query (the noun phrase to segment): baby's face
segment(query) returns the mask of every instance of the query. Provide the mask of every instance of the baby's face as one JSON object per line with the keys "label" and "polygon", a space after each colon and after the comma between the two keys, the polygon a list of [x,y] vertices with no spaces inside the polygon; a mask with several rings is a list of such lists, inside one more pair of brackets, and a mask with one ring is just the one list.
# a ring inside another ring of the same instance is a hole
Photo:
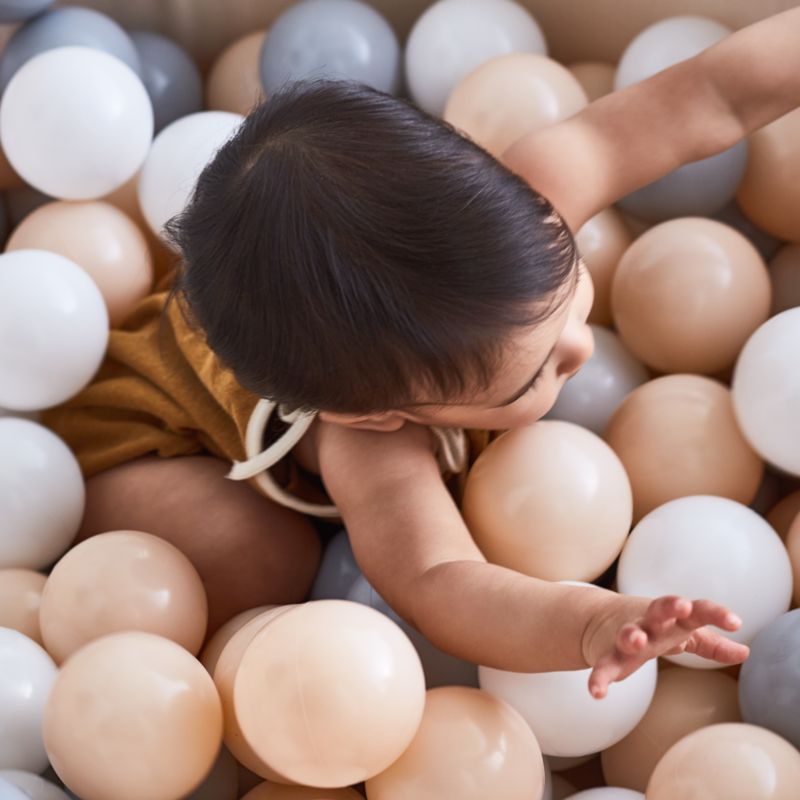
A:
{"label": "baby's face", "polygon": [[451,405],[421,405],[402,415],[420,424],[480,429],[509,429],[532,424],[546,414],[554,404],[563,385],[590,357],[593,351],[593,335],[586,321],[592,305],[594,294],[591,279],[585,266],[581,263],[578,282],[573,292],[550,317],[538,325],[520,331],[510,340],[504,366],[490,388],[460,403]]}

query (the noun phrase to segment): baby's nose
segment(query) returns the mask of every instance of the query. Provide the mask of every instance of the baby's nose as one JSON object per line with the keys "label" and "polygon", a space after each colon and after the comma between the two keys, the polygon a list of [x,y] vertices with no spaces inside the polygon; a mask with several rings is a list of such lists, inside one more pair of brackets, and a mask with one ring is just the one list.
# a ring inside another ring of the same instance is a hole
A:
{"label": "baby's nose", "polygon": [[562,339],[562,344],[557,372],[559,376],[563,375],[572,376],[591,358],[594,350],[594,338],[591,326],[584,324],[578,324],[572,331],[566,332]]}

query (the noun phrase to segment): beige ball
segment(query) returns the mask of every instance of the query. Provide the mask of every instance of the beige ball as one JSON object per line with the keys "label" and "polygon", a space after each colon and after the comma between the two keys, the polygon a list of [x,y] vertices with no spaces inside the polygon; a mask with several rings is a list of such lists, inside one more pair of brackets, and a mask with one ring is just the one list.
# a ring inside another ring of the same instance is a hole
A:
{"label": "beige ball", "polygon": [[742,234],[727,225],[705,218],[682,218],[657,225],[640,236],[626,251],[615,272],[611,292],[611,306],[614,322],[622,339],[632,352],[652,368],[666,373],[689,372],[715,374],[730,368],[749,337],[769,316],[771,289],[768,271],[758,251]]}
{"label": "beige ball", "polygon": [[42,646],[39,616],[42,592],[47,579],[42,573],[27,569],[0,569],[0,627],[10,628],[19,631]]}
{"label": "beige ball", "polygon": [[266,30],[259,30],[238,39],[222,51],[211,67],[206,86],[206,110],[218,110],[247,115],[253,106],[265,99],[260,77],[260,54],[266,34]]}
{"label": "beige ball", "polygon": [[635,521],[669,500],[692,495],[718,495],[749,505],[757,493],[764,470],[763,461],[744,438],[734,416],[730,391],[722,384],[706,377],[691,375],[670,375],[653,380],[633,390],[616,410],[605,432],[605,439],[625,466],[633,491]]}
{"label": "beige ball", "polygon": [[577,79],[591,102],[613,91],[616,68],[613,64],[595,61],[585,61],[569,65],[568,69]]}
{"label": "beige ball", "polygon": [[546,56],[529,53],[514,53],[492,59],[482,64],[458,83],[449,96],[443,115],[444,119],[466,133],[477,143],[499,158],[508,147],[524,135],[553,124],[572,115],[587,105],[586,95],[575,77],[564,67]]}

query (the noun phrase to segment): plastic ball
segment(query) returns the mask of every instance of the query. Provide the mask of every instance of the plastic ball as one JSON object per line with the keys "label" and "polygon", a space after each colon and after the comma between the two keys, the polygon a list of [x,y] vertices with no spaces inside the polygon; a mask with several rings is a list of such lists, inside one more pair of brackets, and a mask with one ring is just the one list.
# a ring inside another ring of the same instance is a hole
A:
{"label": "plastic ball", "polygon": [[616,70],[614,65],[604,62],[587,61],[570,64],[568,68],[581,85],[585,92],[590,103],[612,92]]}
{"label": "plastic ball", "polygon": [[776,315],[763,324],[749,339],[740,353],[735,369],[732,385],[733,406],[739,425],[752,446],[768,461],[791,474],[800,476],[800,354],[800,308],[793,308]]}
{"label": "plastic ball", "polygon": [[241,800],[363,800],[363,796],[355,790],[350,788],[332,789],[317,789],[308,787],[288,786],[266,782],[254,788],[244,796]]}
{"label": "plastic ball", "polygon": [[621,741],[602,752],[601,757],[603,774],[607,783],[613,786],[625,787],[643,792],[656,765],[668,749],[685,735],[712,724],[741,721],[736,680],[724,673],[694,670],[673,667],[659,671],[655,694],[648,710],[637,726]]}
{"label": "plastic ball", "polygon": [[416,651],[401,630],[382,614],[358,604],[344,601],[322,600],[268,612],[266,623],[259,616],[252,620],[231,639],[220,657],[213,675],[225,707],[225,742],[239,761],[263,777],[319,787],[344,787],[371,777],[392,764],[407,747],[419,725],[425,701],[424,675]]}
{"label": "plastic ball", "polygon": [[344,599],[352,585],[361,575],[361,571],[356,562],[346,530],[342,530],[333,537],[326,547],[321,560],[319,569],[310,593],[310,599],[314,600],[329,599]]}
{"label": "plastic ball", "polygon": [[603,701],[594,700],[587,687],[590,669],[535,673],[529,674],[504,671],[481,666],[479,670],[480,687],[504,700],[521,713],[533,731],[544,754],[559,756],[579,756],[597,752],[611,746],[628,734],[640,721],[648,709],[655,690],[657,668],[655,660],[651,660],[623,681],[612,683]]}
{"label": "plastic ball", "polygon": [[0,778],[0,797],[3,800],[30,800],[30,795],[11,782],[1,777]]}
{"label": "plastic ball", "polygon": [[0,24],[5,24],[19,22],[39,14],[52,5],[53,0],[2,0],[0,3]]}
{"label": "plastic ball", "polygon": [[26,569],[0,569],[0,627],[16,630],[33,640],[38,644],[42,645],[39,616],[42,593],[46,578],[42,573]]}
{"label": "plastic ball", "polygon": [[767,520],[783,539],[785,540],[793,523],[800,513],[800,489],[788,495],[779,501],[766,515]]}
{"label": "plastic ball", "polygon": [[611,306],[611,288],[615,271],[620,260],[633,241],[633,237],[620,212],[612,207],[603,210],[587,221],[578,231],[575,240],[592,280],[595,294],[592,308],[589,315],[589,322],[599,325],[612,325]]}
{"label": "plastic ball", "polygon": [[800,605],[800,515],[797,515],[789,528],[786,538],[786,545],[792,565],[794,580],[793,598],[795,605]]}
{"label": "plastic ball", "polygon": [[800,702],[800,608],[780,616],[761,630],[752,643],[750,656],[742,666],[739,678],[739,696],[743,717],[746,722],[771,730],[800,748],[800,721],[797,714],[797,709]]}
{"label": "plastic ball", "polygon": [[405,73],[411,97],[422,109],[432,114],[441,115],[450,94],[455,86],[475,68],[494,57],[516,52],[525,52],[546,55],[546,45],[540,27],[527,10],[513,0],[439,0],[424,11],[414,25],[407,40],[405,52]]}
{"label": "plastic ball", "polygon": [[501,797],[505,800],[527,800],[540,797],[544,789],[545,771],[540,749],[535,737],[520,714],[501,700],[479,689],[460,687],[443,687],[428,691],[423,717],[418,732],[405,752],[386,770],[368,781],[366,787],[369,800],[440,800],[443,796],[463,800],[481,800]]}
{"label": "plastic ball", "polygon": [[[7,782],[11,784],[24,792],[24,797],[30,800],[70,800],[70,798],[62,789],[38,775],[33,773],[20,770],[5,770],[0,770],[0,781]],[[12,800],[12,798],[3,793],[3,786],[0,782],[0,799],[5,800]]]}
{"label": "plastic ball", "polygon": [[206,84],[206,109],[224,111],[245,115],[257,104],[265,99],[260,77],[260,56],[266,32],[259,30],[238,39],[221,52],[211,67]]}
{"label": "plastic ball", "polygon": [[464,491],[462,512],[475,542],[489,561],[546,580],[593,580],[603,573],[619,554],[631,524],[631,489],[625,469],[609,447],[595,434],[571,423],[550,420],[504,433],[481,454],[470,471]]}
{"label": "plastic ball", "polygon": [[114,327],[118,326],[139,300],[151,291],[154,277],[152,259],[145,236],[130,217],[111,204],[99,201],[70,202],[58,201],[42,205],[26,217],[14,231],[6,245],[6,252],[27,249],[47,250],[65,256],[87,272],[100,290],[107,307],[110,325]]}
{"label": "plastic ball", "polygon": [[[788,554],[780,538],[764,519],[747,507],[722,497],[695,496],[685,497],[666,503],[643,518],[633,530],[620,557],[617,575],[619,591],[625,594],[649,597],[675,594],[694,599],[706,598],[728,607],[742,619],[742,625],[737,631],[725,634],[731,639],[748,645],[758,632],[789,608],[792,592],[792,570]],[[666,657],[670,661],[687,666],[702,668],[720,667],[719,663],[688,653]]]}
{"label": "plastic ball", "polygon": [[0,627],[0,708],[2,712],[0,719],[0,769],[16,769],[39,773],[45,769],[48,761],[42,736],[42,722],[47,702],[57,674],[57,668],[48,654],[35,642],[17,631]]}
{"label": "plastic ball", "polygon": [[0,406],[14,410],[37,410],[50,407],[70,398],[88,383],[99,367],[105,353],[109,334],[108,314],[103,297],[94,281],[78,265],[58,254],[41,250],[23,250],[0,255]]}
{"label": "plastic ball", "polygon": [[136,49],[128,35],[111,17],[88,8],[76,7],[55,9],[35,18],[17,30],[6,45],[0,58],[0,90],[4,90],[21,67],[34,57],[53,49],[74,46],[89,48],[109,54],[128,66],[134,73],[139,74],[141,66]]}
{"label": "plastic ball", "polygon": [[85,490],[81,472],[75,457],[60,438],[38,423],[4,416],[0,421],[0,567],[39,569],[50,565],[68,548],[79,528],[84,512]]}
{"label": "plastic ball", "polygon": [[700,798],[723,798],[727,800],[795,800],[800,782],[800,752],[782,738],[767,730],[743,723],[729,723],[709,726],[686,736],[670,748],[655,769],[647,789],[647,800],[696,800]]}
{"label": "plastic ball", "polygon": [[601,436],[619,405],[632,390],[646,382],[650,377],[647,368],[630,353],[615,333],[603,327],[593,325],[592,329],[595,345],[592,356],[575,376],[565,384],[555,404],[547,416],[581,425]]}
{"label": "plastic ball", "polygon": [[569,796],[566,800],[645,800],[645,795],[640,792],[614,786],[609,787],[599,787],[585,790]]}
{"label": "plastic ball", "polygon": [[800,242],[800,152],[796,146],[800,130],[800,109],[796,109],[755,131],[748,138],[749,153],[747,167],[737,190],[736,199],[743,213],[758,227],[781,240]]}
{"label": "plastic ball", "polygon": [[800,306],[800,245],[790,244],[785,246],[774,255],[769,264],[770,278],[773,285],[771,314],[774,315],[794,307]]}
{"label": "plastic ball", "polygon": [[173,123],[160,132],[153,142],[152,147],[142,168],[138,188],[138,197],[143,214],[150,228],[156,235],[160,235],[164,224],[173,216],[183,210],[193,191],[197,178],[216,152],[233,134],[243,119],[240,115],[218,111],[208,111],[189,115]]}
{"label": "plastic ball", "polygon": [[188,558],[169,542],[149,534],[136,531],[116,531],[94,536],[73,547],[55,566],[47,580],[42,597],[40,615],[41,630],[46,649],[59,664],[85,644],[107,634],[128,630],[145,631],[174,641],[194,655],[198,652],[205,637],[208,609],[205,591],[200,577]]}
{"label": "plastic ball", "polygon": [[199,657],[204,666],[213,678],[218,660],[231,638],[248,623],[255,618],[277,607],[266,605],[244,610],[227,621],[215,631],[213,635],[208,638]]}
{"label": "plastic ball", "polygon": [[263,45],[260,58],[261,83],[269,96],[285,83],[313,78],[324,78],[362,82],[382,92],[394,93],[398,90],[400,81],[400,49],[396,34],[383,16],[369,5],[358,0],[301,0],[284,10],[272,24]]}
{"label": "plastic ball", "polygon": [[150,98],[154,115],[154,131],[158,132],[172,122],[182,117],[203,110],[203,92],[202,81],[198,68],[187,52],[172,39],[149,31],[131,31],[130,37],[141,60],[141,78]]}
{"label": "plastic ball", "polygon": [[212,768],[218,753],[222,732],[222,717],[219,698],[209,675],[189,653],[172,641],[147,633],[125,631],[100,638],[80,649],[64,664],[53,687],[44,718],[44,741],[52,766],[63,781],[84,800],[176,800],[196,788]]}
{"label": "plastic ball", "polygon": [[449,96],[442,117],[499,159],[506,149],[521,137],[572,116],[587,105],[586,95],[576,78],[562,65],[546,56],[529,53],[513,53],[491,59],[480,65],[457,84]]}
{"label": "plastic ball", "polygon": [[780,248],[782,243],[777,239],[759,228],[742,213],[735,201],[731,202],[713,216],[712,218],[733,228],[746,237],[756,248],[765,260],[771,259]]}
{"label": "plastic ball", "polygon": [[726,225],[709,219],[687,218],[663,223],[652,228],[639,237],[624,254],[615,272],[611,293],[611,306],[615,324],[623,341],[634,354],[654,369],[670,373],[682,372],[719,373],[732,366],[746,340],[769,316],[771,293],[769,275],[760,254],[744,236]]}
{"label": "plastic ball", "polygon": [[83,47],[62,47],[44,53],[27,62],[11,80],[0,101],[0,138],[7,157],[17,172],[36,189],[57,198],[73,200],[98,198],[121,186],[140,168],[149,150],[153,131],[153,115],[151,103],[142,82],[128,66],[104,52]]}
{"label": "plastic ball", "polygon": [[720,495],[747,505],[755,498],[763,475],[763,462],[744,437],[735,418],[729,390],[720,383],[705,377],[690,375],[670,375],[650,381],[635,389],[625,398],[612,417],[605,432],[605,438],[625,466],[633,491],[635,521],[667,501],[685,496],[701,494]]}

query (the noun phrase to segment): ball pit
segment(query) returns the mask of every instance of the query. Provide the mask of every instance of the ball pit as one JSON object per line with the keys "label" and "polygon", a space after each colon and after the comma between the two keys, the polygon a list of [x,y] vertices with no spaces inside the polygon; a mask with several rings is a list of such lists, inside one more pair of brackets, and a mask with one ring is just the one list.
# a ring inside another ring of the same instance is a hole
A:
{"label": "ball pit", "polygon": [[[200,171],[252,107],[290,78],[323,74],[362,80],[443,118],[498,157],[519,136],[569,117],[591,102],[696,53],[767,11],[737,0],[723,8],[704,0],[676,9],[674,0],[643,4],[622,0],[605,16],[596,3],[495,0],[281,0],[256,5],[245,0],[121,4],[108,0],[49,10],[53,0],[0,0],[0,237],[5,246],[0,259],[0,800],[359,800],[432,800],[444,797],[534,800],[795,800],[800,780],[797,647],[800,594],[800,360],[799,110],[785,115],[722,153],[684,166],[602,210],[573,233],[594,285],[595,356],[565,386],[547,421],[499,438],[480,459],[467,482],[463,514],[490,561],[549,580],[596,580],[625,594],[681,593],[726,601],[744,620],[735,638],[753,648],[741,670],[700,671],[700,658],[685,655],[649,662],[598,702],[586,693],[587,670],[526,675],[481,667],[462,661],[438,650],[387,604],[359,568],[344,530],[331,539],[307,604],[247,608],[207,638],[205,593],[195,570],[173,546],[144,532],[106,532],[83,543],[73,541],[89,505],[78,463],[63,441],[37,421],[39,412],[71,399],[97,373],[109,336],[163,277],[175,257],[160,238],[164,222],[184,207]],[[554,754],[552,777],[541,751]],[[122,536],[128,546],[103,549]]]}

